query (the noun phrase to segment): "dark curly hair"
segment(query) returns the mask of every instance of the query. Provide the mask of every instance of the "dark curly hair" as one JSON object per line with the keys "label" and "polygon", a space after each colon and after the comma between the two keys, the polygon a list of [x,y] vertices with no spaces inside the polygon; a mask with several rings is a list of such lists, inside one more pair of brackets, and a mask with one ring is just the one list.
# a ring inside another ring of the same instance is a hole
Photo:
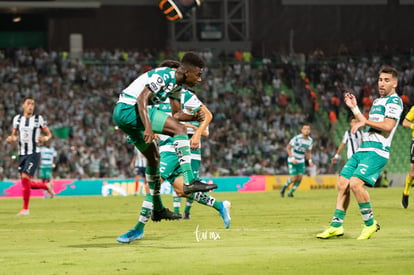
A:
{"label": "dark curly hair", "polygon": [[204,68],[205,66],[205,64],[203,60],[200,56],[193,52],[187,52],[183,57],[181,61],[182,64],[185,65],[196,66],[194,67]]}

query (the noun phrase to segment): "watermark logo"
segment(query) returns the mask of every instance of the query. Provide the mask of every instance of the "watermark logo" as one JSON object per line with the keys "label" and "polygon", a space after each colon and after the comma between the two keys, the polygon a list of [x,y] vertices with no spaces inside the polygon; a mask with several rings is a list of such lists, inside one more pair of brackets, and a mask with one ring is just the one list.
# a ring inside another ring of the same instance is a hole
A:
{"label": "watermark logo", "polygon": [[217,241],[215,240],[220,240],[220,235],[218,232],[214,232],[210,231],[210,233],[208,230],[202,231],[199,230],[199,225],[197,225],[196,229],[194,233],[195,233],[195,237],[197,242],[208,240],[212,240]]}

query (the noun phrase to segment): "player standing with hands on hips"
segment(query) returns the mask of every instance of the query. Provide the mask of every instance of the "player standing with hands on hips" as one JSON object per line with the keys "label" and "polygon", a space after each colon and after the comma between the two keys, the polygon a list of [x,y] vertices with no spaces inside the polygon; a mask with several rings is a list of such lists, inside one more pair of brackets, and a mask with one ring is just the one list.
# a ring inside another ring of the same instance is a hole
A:
{"label": "player standing with hands on hips", "polygon": [[357,201],[364,224],[363,230],[357,240],[367,240],[376,232],[380,229],[380,225],[374,218],[370,196],[364,185],[374,187],[376,181],[381,173],[389,158],[392,139],[396,130],[403,108],[402,101],[396,92],[396,88],[398,84],[398,73],[395,68],[388,66],[383,66],[379,72],[378,83],[379,97],[374,101],[369,113],[368,119],[361,113],[358,107],[356,97],[352,94],[346,93],[344,99],[346,105],[350,108],[358,122],[350,129],[354,133],[361,127],[365,127],[362,144],[358,150],[346,163],[341,171],[337,184],[337,195],[336,208],[329,228],[321,233],[317,234],[317,238],[326,239],[344,235],[344,231],[343,224],[350,201],[350,196],[351,190]]}

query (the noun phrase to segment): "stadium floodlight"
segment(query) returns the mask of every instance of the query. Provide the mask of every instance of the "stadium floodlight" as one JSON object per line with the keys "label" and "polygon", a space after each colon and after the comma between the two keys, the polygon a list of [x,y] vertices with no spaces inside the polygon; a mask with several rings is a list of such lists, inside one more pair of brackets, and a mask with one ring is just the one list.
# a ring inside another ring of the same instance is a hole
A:
{"label": "stadium floodlight", "polygon": [[175,21],[183,18],[192,8],[197,7],[201,5],[201,0],[161,0],[159,3],[159,7],[161,11],[165,14],[166,18],[170,21]]}

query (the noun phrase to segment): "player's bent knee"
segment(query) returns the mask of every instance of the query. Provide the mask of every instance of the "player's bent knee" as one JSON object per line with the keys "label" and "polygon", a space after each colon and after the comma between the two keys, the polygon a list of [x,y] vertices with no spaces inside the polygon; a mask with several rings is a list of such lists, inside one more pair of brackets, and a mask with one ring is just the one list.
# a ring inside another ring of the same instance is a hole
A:
{"label": "player's bent knee", "polygon": [[174,190],[177,195],[177,196],[182,197],[187,197],[183,190],[183,187],[181,186],[177,186],[179,187],[174,186]]}
{"label": "player's bent knee", "polygon": [[186,197],[188,196],[184,193],[183,186],[183,182],[181,182],[181,181],[177,179],[174,183],[173,186],[175,192],[177,196],[182,197]]}
{"label": "player's bent knee", "polygon": [[349,186],[349,187],[353,193],[357,192],[362,189],[364,189],[364,182],[362,181],[352,181],[351,179]]}

